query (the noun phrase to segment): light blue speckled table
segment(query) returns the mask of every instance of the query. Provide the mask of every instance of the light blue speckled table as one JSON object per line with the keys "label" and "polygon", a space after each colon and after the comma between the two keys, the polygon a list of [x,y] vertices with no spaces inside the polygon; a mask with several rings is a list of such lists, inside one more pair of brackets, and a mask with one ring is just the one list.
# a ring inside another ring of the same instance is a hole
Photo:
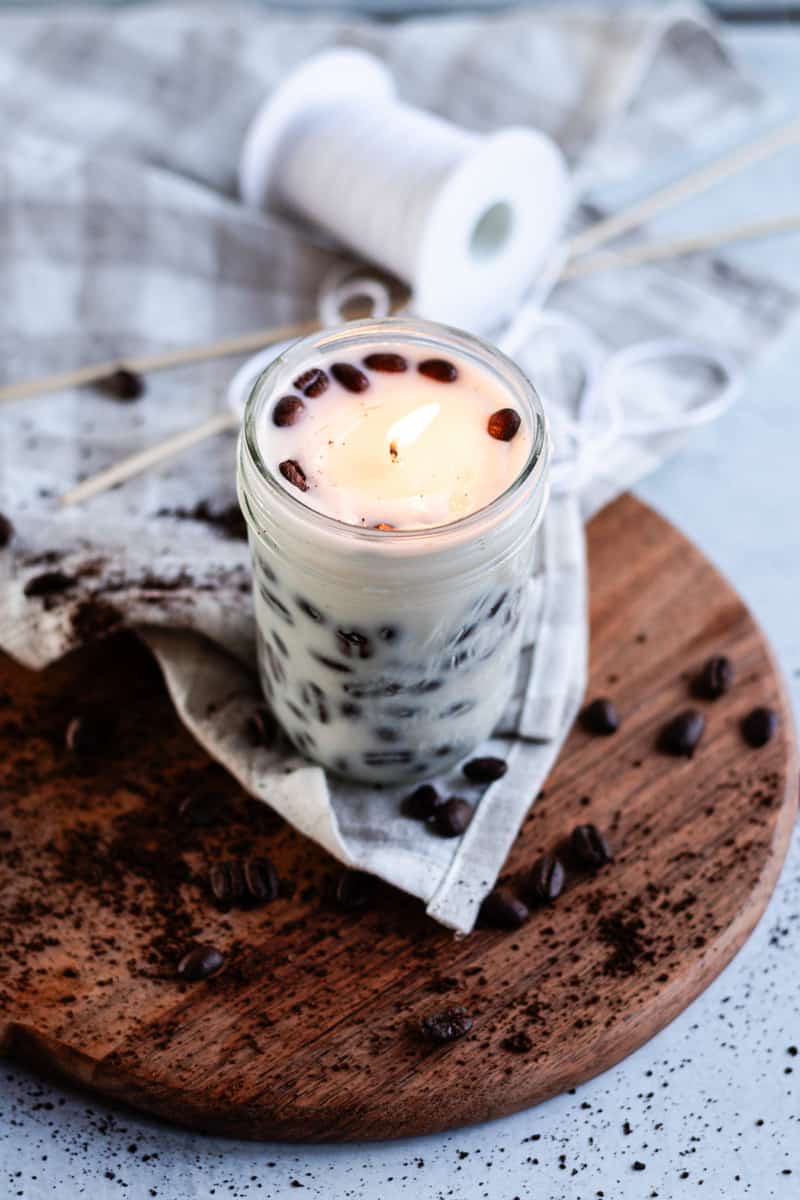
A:
{"label": "light blue speckled table", "polygon": [[[397,1200],[401,1197],[508,1200],[638,1200],[699,1195],[704,1199],[800,1197],[800,1058],[789,1052],[800,1040],[800,841],[796,839],[772,905],[750,942],[717,982],[670,1027],[621,1065],[571,1094],[497,1123],[443,1136],[380,1145],[307,1148],[249,1144],[189,1135],[97,1103],[91,1097],[42,1085],[33,1075],[6,1067],[0,1073],[0,1198],[76,1197],[181,1200],[191,1196],[251,1200],[300,1194],[332,1200]],[[730,577],[758,616],[773,643],[800,712],[800,323],[750,381],[741,404],[715,425],[694,437],[688,450],[648,480],[639,493],[688,533]],[[661,220],[659,232],[686,231],[789,211],[800,207],[800,152],[796,149]],[[800,109],[800,28],[749,26],[731,33],[731,42],[746,64],[794,109]],[[738,248],[733,257],[800,287],[800,234]]]}

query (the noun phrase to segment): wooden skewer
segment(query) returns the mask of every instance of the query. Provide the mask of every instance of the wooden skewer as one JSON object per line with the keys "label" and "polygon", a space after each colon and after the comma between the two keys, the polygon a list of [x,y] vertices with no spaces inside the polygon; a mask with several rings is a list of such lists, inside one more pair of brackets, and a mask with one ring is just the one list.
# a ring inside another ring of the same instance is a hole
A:
{"label": "wooden skewer", "polygon": [[567,247],[571,258],[604,244],[662,211],[675,206],[684,200],[693,196],[800,141],[800,116],[780,127],[725,153],[697,170],[666,186],[622,211],[597,222],[571,239]]}
{"label": "wooden skewer", "polygon": [[200,442],[227,430],[239,428],[239,417],[231,410],[225,410],[193,428],[177,434],[162,442],[127,457],[94,476],[83,481],[62,495],[59,500],[61,506],[70,506],[111,488],[190,448]]}
{"label": "wooden skewer", "polygon": [[582,256],[567,263],[559,278],[566,280],[593,274],[605,270],[631,266],[653,261],[668,259],[726,244],[777,235],[800,229],[800,212],[755,222],[745,223],[682,238],[659,241],[645,241],[617,250],[609,250]]}
{"label": "wooden skewer", "polygon": [[88,366],[40,378],[0,387],[0,402],[23,399],[36,395],[77,387],[103,379],[122,367],[137,373],[145,373],[250,352],[276,342],[298,338],[319,329],[319,323],[314,320],[304,320],[221,339],[214,342]]}

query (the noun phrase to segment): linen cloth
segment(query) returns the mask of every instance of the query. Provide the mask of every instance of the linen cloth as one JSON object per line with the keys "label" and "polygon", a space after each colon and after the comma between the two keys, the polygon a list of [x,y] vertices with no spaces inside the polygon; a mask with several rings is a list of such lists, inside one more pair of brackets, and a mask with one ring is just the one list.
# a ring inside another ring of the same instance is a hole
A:
{"label": "linen cloth", "polygon": [[[243,3],[155,5],[115,12],[10,13],[0,17],[0,378],[5,382],[94,361],[142,354],[314,314],[320,281],[340,258],[283,221],[245,210],[236,199],[235,171],[244,128],[266,93],[302,58],[335,42],[361,46],[386,58],[405,97],[477,130],[528,122],[553,135],[567,154],[580,190],[637,172],[666,155],[677,162],[746,130],[762,103],[694,9],[595,12],[540,10],[489,17],[420,18],[392,26],[332,17],[271,15]],[[123,624],[139,630],[156,655],[178,710],[198,740],[248,788],[343,862],[377,874],[423,900],[432,916],[455,929],[467,932],[578,710],[586,676],[586,587],[582,519],[661,461],[681,440],[677,433],[622,438],[594,467],[582,492],[553,498],[532,569],[530,616],[514,699],[490,745],[509,761],[509,773],[485,792],[464,838],[441,840],[399,814],[399,790],[347,786],[300,758],[251,746],[245,719],[258,703],[247,545],[204,516],[225,512],[234,499],[234,437],[220,436],[167,466],[72,510],[57,509],[56,496],[86,475],[217,412],[235,363],[226,360],[153,376],[143,399],[126,407],[85,389],[3,406],[0,416],[0,509],[12,519],[16,535],[0,556],[0,646],[29,667],[40,668],[98,630],[87,601],[103,605],[108,630]],[[721,259],[699,255],[675,263],[597,275],[558,287],[553,303],[590,328],[609,349],[690,329],[693,339],[732,349],[747,362],[778,333],[798,302],[786,289],[735,270]],[[676,363],[632,371],[625,390],[627,407],[639,417],[690,407],[719,384],[708,370]],[[568,349],[536,337],[518,353],[554,411],[579,404],[580,380]],[[25,596],[28,581],[50,568],[76,579],[75,587],[47,598]],[[575,214],[576,227],[597,215],[586,205]]]}

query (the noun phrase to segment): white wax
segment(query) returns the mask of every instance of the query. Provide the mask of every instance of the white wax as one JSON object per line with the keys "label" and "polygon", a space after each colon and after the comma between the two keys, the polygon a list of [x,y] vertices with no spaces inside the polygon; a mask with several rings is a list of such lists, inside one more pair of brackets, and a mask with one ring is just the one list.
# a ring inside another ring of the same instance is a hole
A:
{"label": "white wax", "polygon": [[[418,365],[435,355],[416,346],[393,343],[360,346],[358,351],[309,362],[306,369],[319,368],[327,374],[329,385],[319,396],[307,396],[288,377],[276,389],[274,400],[263,412],[258,433],[259,452],[281,485],[314,510],[352,525],[370,528],[388,524],[397,530],[429,528],[448,524],[484,507],[511,486],[525,464],[531,448],[531,431],[525,416],[498,378],[475,362],[447,354],[442,356],[458,370],[456,381],[442,382],[420,373]],[[512,407],[522,422],[510,441],[490,436],[487,425],[492,414]],[[365,391],[351,392],[334,378],[331,369],[335,362],[345,362],[359,369],[369,382]],[[363,362],[369,355],[382,352],[403,356],[408,368],[394,374],[370,369]],[[278,427],[274,421],[275,404],[286,396],[299,398],[304,406],[292,424]],[[281,474],[280,463],[297,463],[306,479],[304,492]]]}

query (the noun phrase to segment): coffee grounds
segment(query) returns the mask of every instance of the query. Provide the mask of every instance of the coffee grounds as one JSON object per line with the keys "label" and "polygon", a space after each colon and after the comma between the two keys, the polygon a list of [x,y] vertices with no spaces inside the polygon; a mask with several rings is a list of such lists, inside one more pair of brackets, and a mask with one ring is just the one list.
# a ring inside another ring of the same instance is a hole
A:
{"label": "coffee grounds", "polygon": [[210,499],[203,499],[190,509],[184,507],[162,508],[157,511],[156,516],[163,517],[171,517],[175,519],[202,522],[224,536],[236,540],[247,540],[247,526],[239,505],[235,502],[222,507],[216,507]]}

